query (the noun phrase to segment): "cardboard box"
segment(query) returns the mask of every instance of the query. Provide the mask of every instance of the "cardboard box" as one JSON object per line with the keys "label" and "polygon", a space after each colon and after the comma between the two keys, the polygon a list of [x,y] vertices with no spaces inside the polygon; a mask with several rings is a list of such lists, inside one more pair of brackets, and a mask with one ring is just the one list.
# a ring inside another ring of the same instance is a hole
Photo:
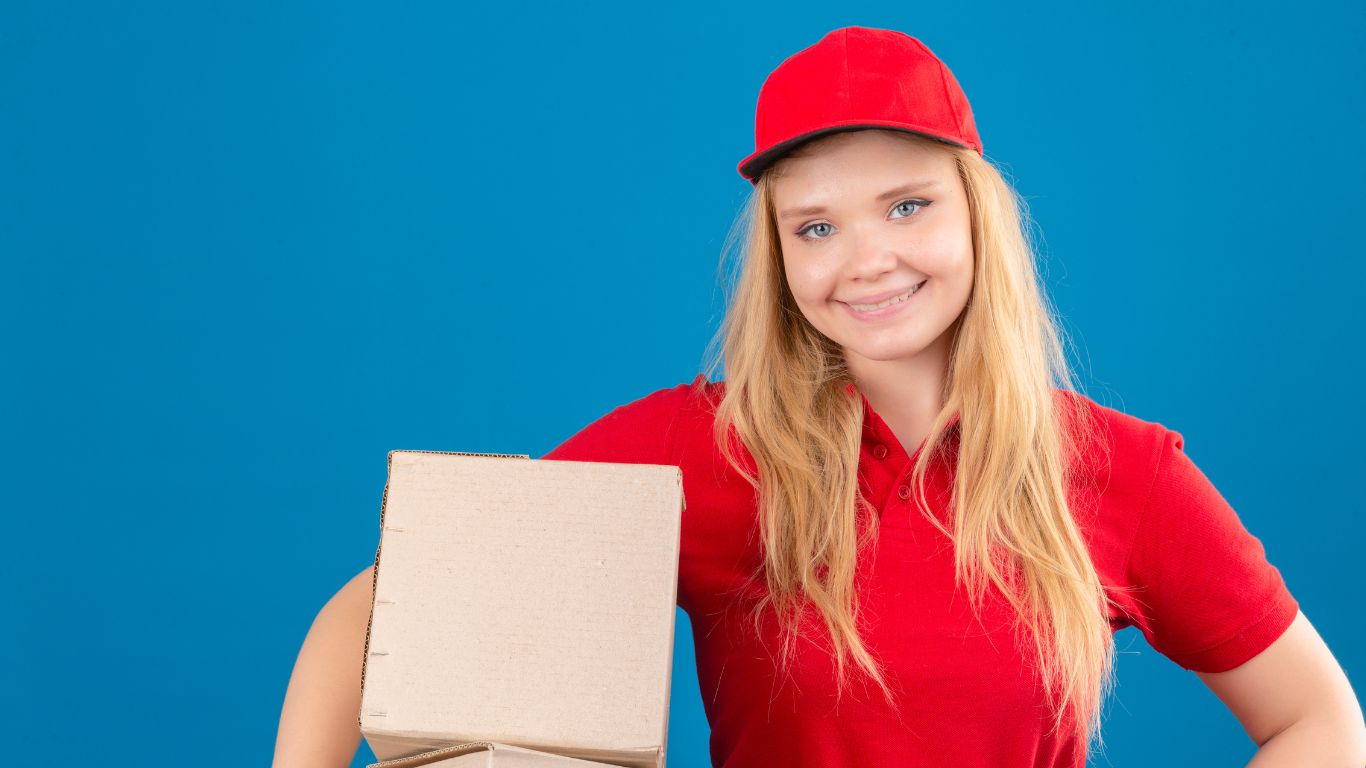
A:
{"label": "cardboard box", "polygon": [[398,450],[389,452],[374,580],[374,593],[362,672],[361,732],[381,762],[411,758],[429,761],[404,765],[583,766],[582,760],[631,768],[662,768],[665,761],[683,494],[681,472],[677,466],[534,460],[527,455]]}

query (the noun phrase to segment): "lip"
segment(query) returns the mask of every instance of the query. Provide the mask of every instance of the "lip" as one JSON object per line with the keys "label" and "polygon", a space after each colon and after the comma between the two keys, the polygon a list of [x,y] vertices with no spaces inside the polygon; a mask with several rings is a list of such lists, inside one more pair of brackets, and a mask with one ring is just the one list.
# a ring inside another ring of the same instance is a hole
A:
{"label": "lip", "polygon": [[875,304],[903,293],[918,284],[926,282],[928,278],[917,283],[907,287],[853,300],[842,302],[848,304]]}
{"label": "lip", "polygon": [[[923,286],[908,299],[878,310],[865,312],[857,310],[847,302],[839,302],[851,316],[857,319],[866,321],[881,320],[899,314],[907,306],[916,302],[920,294],[924,292],[925,286]],[[909,289],[904,289],[895,292],[883,294],[880,298],[876,297],[874,301],[861,301],[856,303],[875,303],[899,295]],[[927,279],[921,283],[927,284]]]}

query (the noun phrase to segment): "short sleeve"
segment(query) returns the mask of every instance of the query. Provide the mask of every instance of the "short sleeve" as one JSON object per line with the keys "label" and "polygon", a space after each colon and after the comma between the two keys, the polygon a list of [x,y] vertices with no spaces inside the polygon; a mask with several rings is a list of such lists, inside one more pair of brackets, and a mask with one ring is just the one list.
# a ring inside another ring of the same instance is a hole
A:
{"label": "short sleeve", "polygon": [[1268,561],[1262,542],[1248,531],[1230,505],[1184,451],[1183,435],[1163,427],[1150,490],[1130,553],[1127,574],[1140,615],[1131,617],[1152,647],[1185,669],[1202,672],[1220,672],[1235,668],[1260,653],[1287,629],[1300,609],[1278,570]]}
{"label": "short sleeve", "polygon": [[674,387],[658,390],[631,402],[617,407],[588,424],[540,458],[548,460],[671,465],[672,433],[689,391],[689,384],[680,384]]}

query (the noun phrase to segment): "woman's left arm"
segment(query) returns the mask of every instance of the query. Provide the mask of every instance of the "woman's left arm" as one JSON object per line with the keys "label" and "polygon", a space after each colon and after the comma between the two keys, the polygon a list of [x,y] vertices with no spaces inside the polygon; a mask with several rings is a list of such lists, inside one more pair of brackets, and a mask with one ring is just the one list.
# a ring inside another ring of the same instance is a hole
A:
{"label": "woman's left arm", "polygon": [[1342,667],[1301,610],[1286,631],[1261,653],[1234,669],[1215,673],[1194,672],[1203,683],[1227,706],[1259,748],[1246,768],[1274,768],[1278,766],[1337,766],[1359,768],[1366,765],[1366,730],[1362,709]]}

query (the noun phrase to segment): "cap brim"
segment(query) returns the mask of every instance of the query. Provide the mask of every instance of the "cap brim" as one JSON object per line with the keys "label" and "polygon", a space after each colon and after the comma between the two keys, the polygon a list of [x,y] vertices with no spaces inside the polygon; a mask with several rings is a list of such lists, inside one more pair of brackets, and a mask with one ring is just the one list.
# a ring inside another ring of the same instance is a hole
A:
{"label": "cap brim", "polygon": [[956,141],[904,124],[892,123],[860,122],[850,124],[830,126],[805,133],[779,143],[763,151],[753,153],[742,161],[737,167],[738,172],[753,183],[757,183],[758,177],[783,156],[805,143],[834,133],[857,130],[876,129],[894,130],[914,134],[956,147],[974,149]]}

